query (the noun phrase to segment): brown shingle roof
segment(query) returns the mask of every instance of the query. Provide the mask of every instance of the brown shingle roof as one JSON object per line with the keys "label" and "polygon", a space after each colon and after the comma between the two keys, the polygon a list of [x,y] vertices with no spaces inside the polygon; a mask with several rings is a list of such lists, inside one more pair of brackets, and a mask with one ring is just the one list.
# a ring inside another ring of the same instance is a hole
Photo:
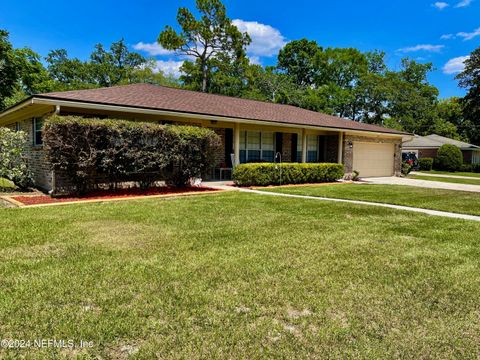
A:
{"label": "brown shingle roof", "polygon": [[57,92],[35,95],[35,97],[112,105],[172,111],[186,113],[207,115],[282,123],[314,126],[395,134],[407,134],[400,131],[357,122],[296,107],[288,105],[277,104],[204,93],[193,91],[147,84],[133,84],[129,85],[94,89]]}

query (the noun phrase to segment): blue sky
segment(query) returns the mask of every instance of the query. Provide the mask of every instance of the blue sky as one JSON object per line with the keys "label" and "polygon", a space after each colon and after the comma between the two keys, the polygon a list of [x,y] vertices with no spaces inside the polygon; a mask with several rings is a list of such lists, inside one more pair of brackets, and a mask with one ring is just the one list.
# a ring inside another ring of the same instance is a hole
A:
{"label": "blue sky", "polygon": [[[248,30],[254,40],[248,52],[251,59],[265,65],[274,64],[277,52],[286,42],[304,37],[315,40],[323,47],[355,47],[363,51],[378,49],[387,52],[387,64],[392,68],[398,68],[401,58],[407,56],[422,62],[433,62],[436,69],[429,79],[439,88],[442,98],[463,93],[454,79],[455,73],[461,70],[463,61],[470,52],[480,45],[480,0],[442,0],[438,1],[390,0],[311,1],[303,0],[290,1],[280,0],[225,0],[228,14],[242,30]],[[165,25],[176,25],[176,12],[179,6],[194,7],[194,0],[163,1],[89,0],[77,1],[41,0],[33,1],[3,0],[0,12],[0,27],[8,30],[16,47],[28,46],[44,56],[52,49],[66,48],[71,56],[86,58],[96,43],[108,44],[123,37],[129,45],[146,55],[154,55],[158,61],[158,67],[168,72],[176,73],[182,60],[154,44],[158,34]]]}

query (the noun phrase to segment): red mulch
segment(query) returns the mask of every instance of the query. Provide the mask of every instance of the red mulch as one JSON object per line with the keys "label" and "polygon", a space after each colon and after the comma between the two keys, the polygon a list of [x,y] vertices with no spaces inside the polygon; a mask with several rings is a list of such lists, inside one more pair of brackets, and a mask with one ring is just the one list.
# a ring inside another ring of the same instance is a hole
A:
{"label": "red mulch", "polygon": [[11,198],[26,205],[51,204],[56,203],[82,201],[87,200],[100,200],[125,198],[139,196],[162,195],[185,193],[192,193],[203,192],[218,191],[218,190],[206,187],[188,187],[184,188],[164,187],[158,187],[145,190],[136,188],[128,189],[122,189],[113,191],[107,190],[102,190],[91,192],[83,196],[74,197],[70,196],[53,197],[46,195],[20,196],[14,196]]}

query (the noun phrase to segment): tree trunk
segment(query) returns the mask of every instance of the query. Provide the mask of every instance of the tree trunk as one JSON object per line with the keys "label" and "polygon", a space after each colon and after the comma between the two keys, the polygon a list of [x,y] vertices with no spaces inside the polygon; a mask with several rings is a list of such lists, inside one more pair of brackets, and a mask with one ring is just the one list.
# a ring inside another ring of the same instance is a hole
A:
{"label": "tree trunk", "polygon": [[207,92],[207,66],[206,62],[202,62],[202,92]]}

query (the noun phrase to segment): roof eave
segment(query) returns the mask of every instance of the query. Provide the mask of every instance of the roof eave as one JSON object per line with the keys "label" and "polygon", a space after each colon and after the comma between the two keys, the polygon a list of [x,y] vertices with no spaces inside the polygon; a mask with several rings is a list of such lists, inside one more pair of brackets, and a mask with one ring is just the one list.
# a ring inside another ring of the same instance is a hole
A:
{"label": "roof eave", "polygon": [[81,100],[64,99],[39,94],[41,95],[34,95],[10,107],[0,114],[0,120],[4,117],[27,106],[35,104],[44,105],[56,105],[99,110],[121,111],[128,112],[148,114],[167,115],[182,117],[195,117],[206,120],[213,120],[229,122],[241,122],[250,124],[269,125],[293,128],[300,128],[348,132],[354,134],[365,134],[365,133],[390,137],[407,137],[413,135],[408,133],[397,133],[359,129],[352,129],[339,127],[325,126],[319,126],[307,124],[292,124],[281,122],[263,120],[239,118],[190,112],[185,112],[126,105],[116,105],[105,103],[85,101]]}

